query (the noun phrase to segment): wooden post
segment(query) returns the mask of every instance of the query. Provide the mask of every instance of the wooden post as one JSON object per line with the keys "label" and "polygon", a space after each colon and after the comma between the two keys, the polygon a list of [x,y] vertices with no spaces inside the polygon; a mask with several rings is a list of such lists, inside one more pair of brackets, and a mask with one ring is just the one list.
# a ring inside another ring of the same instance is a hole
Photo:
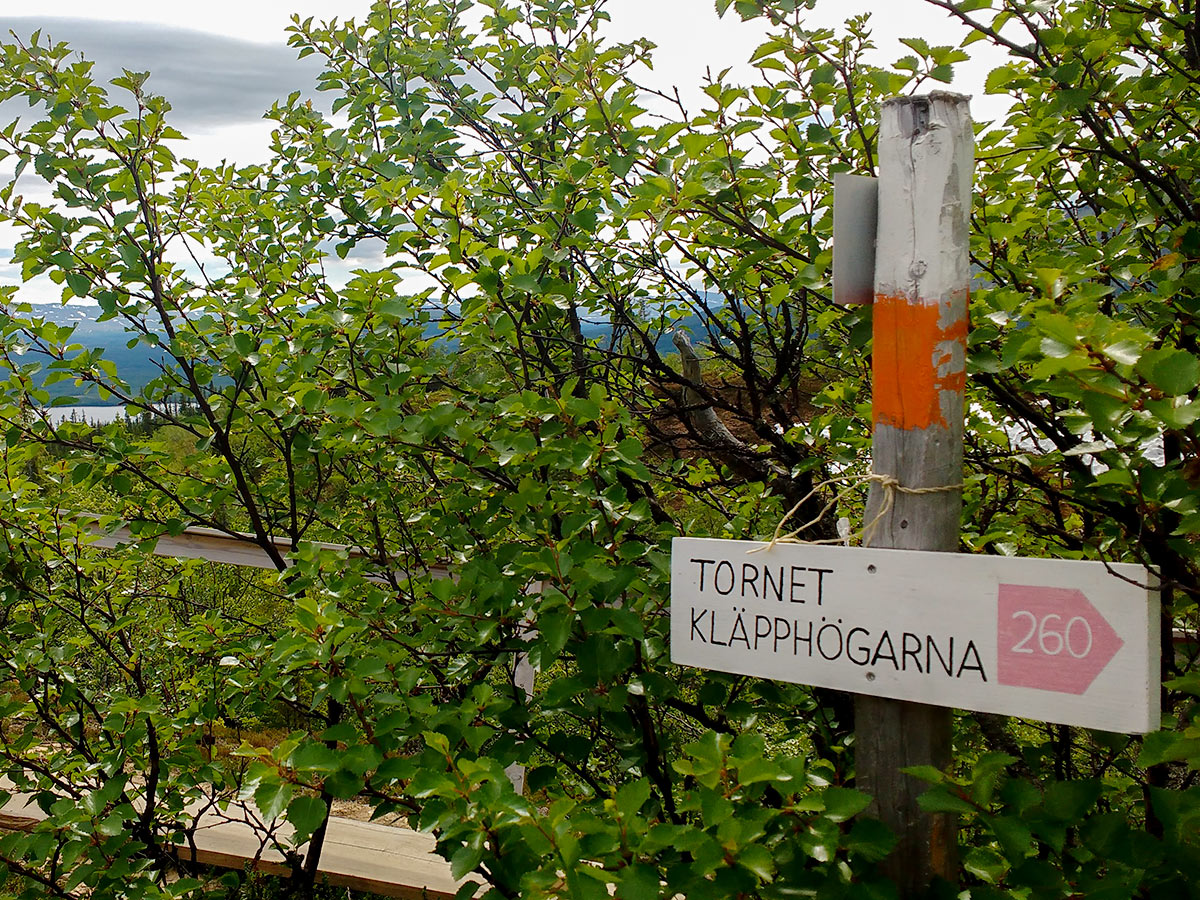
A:
{"label": "wooden post", "polygon": [[[523,693],[527,702],[534,696],[536,672],[527,652],[514,653],[512,676],[513,687]],[[526,768],[523,764],[515,762],[506,767],[505,771],[517,794],[524,794],[526,785]],[[519,635],[522,641],[528,642],[537,638],[537,631],[527,616],[520,628]],[[527,586],[525,594],[540,597],[544,589],[544,582],[536,581]]]}
{"label": "wooden post", "polygon": [[[875,273],[873,375],[873,472],[896,479],[898,489],[874,483],[865,514],[869,532],[863,541],[873,547],[949,551],[959,546],[964,402],[973,134],[967,97],[941,92],[926,96],[890,99],[882,107],[879,140],[879,210]],[[954,818],[922,814],[916,800],[928,785],[900,773],[901,768],[918,765],[948,766],[951,760],[951,710],[860,695],[855,699],[857,785],[874,797],[874,813],[898,833],[900,844],[884,865],[884,872],[897,882],[902,898],[920,897],[936,876],[953,882],[957,868]],[[933,488],[925,494],[906,491]]]}

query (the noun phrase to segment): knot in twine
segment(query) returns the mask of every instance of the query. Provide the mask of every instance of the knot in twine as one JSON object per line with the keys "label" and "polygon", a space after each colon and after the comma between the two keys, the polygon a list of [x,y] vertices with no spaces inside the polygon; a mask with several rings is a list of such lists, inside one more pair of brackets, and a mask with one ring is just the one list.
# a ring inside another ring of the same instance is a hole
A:
{"label": "knot in twine", "polygon": [[[815,486],[782,517],[776,527],[770,542],[749,552],[769,551],[777,545],[785,543],[830,544],[849,543],[856,538],[861,539],[864,546],[869,545],[869,538],[878,524],[890,511],[894,505],[896,494],[923,495],[960,491],[965,486],[961,483],[921,488],[904,487],[895,476],[871,472],[863,476],[840,477],[828,479]],[[838,538],[807,540],[797,537],[803,532],[816,525],[851,492],[863,483],[876,483],[884,490],[884,496],[879,510],[869,523],[857,532]],[[835,496],[824,505],[816,517],[786,534],[782,534],[785,523],[806,503],[816,495],[822,488],[841,483],[846,484]]]}

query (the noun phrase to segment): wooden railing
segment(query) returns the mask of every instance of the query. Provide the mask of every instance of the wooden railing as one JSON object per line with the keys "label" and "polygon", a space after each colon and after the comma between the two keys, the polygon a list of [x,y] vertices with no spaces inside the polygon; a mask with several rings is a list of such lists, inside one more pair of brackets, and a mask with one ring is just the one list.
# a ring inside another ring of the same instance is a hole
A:
{"label": "wooden railing", "polygon": [[[253,535],[241,532],[230,533],[202,527],[188,527],[180,535],[163,534],[149,539],[156,541],[152,553],[160,556],[181,559],[201,559],[212,562],[240,566],[268,569],[277,568],[274,558],[261,546]],[[92,545],[98,548],[113,549],[145,540],[144,536],[133,533],[127,525],[111,531],[97,527],[92,530],[96,536]],[[304,542],[319,552],[344,553],[350,558],[371,558],[370,554],[361,548],[350,545],[319,542]],[[286,558],[292,551],[292,542],[283,538],[268,538],[280,557]],[[441,565],[422,568],[420,575],[437,579],[450,577],[450,571]],[[97,521],[98,516],[86,515],[81,518]]]}

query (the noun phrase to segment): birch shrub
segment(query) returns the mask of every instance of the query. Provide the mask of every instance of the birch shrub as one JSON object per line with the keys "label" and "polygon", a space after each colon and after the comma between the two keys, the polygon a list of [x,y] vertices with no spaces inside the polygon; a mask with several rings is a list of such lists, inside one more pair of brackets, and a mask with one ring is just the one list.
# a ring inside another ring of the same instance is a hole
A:
{"label": "birch shrub", "polygon": [[[90,298],[161,366],[143,386],[3,287],[5,478],[0,495],[4,569],[0,754],[13,789],[33,792],[48,818],[33,833],[0,837],[0,857],[20,896],[179,897],[223,890],[185,860],[196,803],[244,799],[296,830],[275,840],[293,870],[286,891],[312,896],[331,803],[353,797],[433,832],[455,875],[479,874],[494,897],[894,897],[872,866],[893,844],[854,785],[851,703],[829,692],[671,666],[667,654],[668,544],[676,534],[763,538],[793,504],[828,537],[838,514],[861,515],[853,496],[823,517],[810,489],[831,474],[867,471],[870,314],[829,305],[830,172],[874,170],[875,109],[887,95],[938,86],[978,39],[1002,43],[1014,56],[988,82],[1014,99],[1007,127],[979,134],[965,551],[1146,561],[1163,574],[1163,634],[1192,625],[1196,584],[1195,435],[1195,18],[1183,4],[934,2],[969,26],[966,49],[907,42],[913,53],[886,69],[868,63],[869,20],[853,19],[838,33],[805,25],[810,2],[736,3],[736,13],[768,21],[751,86],[713,77],[696,111],[637,86],[650,46],[606,42],[603,5],[592,0],[377,2],[364,22],[297,22],[290,39],[299,54],[320,56],[332,115],[298,93],[277,103],[270,162],[210,168],[186,159],[165,103],[133,72],[102,88],[67,48],[39,35],[3,47],[0,100],[26,99],[34,110],[0,133],[0,146],[19,176],[0,189],[0,217],[21,230],[13,255],[26,276],[60,284],[62,300]],[[929,772],[928,808],[962,813],[966,897],[1185,896],[1195,888],[1194,660],[1164,654],[1165,730],[1144,740],[972,715],[959,718],[955,769]],[[195,564],[150,566],[153,540],[195,524],[240,535],[272,559],[275,605],[188,607]],[[55,380],[92,388],[150,415],[158,429],[51,424],[39,408]],[[224,718],[253,719],[283,707],[299,725],[283,741],[215,756],[204,740]],[[134,533],[118,553],[96,551],[81,510]],[[705,356],[700,380],[688,375],[668,337],[686,327]],[[530,697],[512,679],[520,653],[540,672]],[[336,255],[356,266],[345,282],[330,279],[323,263]],[[516,793],[505,770],[524,765],[528,789]],[[710,410],[725,430],[700,426]]]}

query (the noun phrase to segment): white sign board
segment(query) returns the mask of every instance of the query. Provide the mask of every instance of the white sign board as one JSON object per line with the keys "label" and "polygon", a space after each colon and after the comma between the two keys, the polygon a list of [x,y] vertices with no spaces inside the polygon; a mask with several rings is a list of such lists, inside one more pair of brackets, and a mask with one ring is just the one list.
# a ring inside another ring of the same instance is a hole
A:
{"label": "white sign board", "polygon": [[753,542],[676,537],[672,546],[671,655],[674,663],[922,703],[1003,714],[1125,733],[1145,733],[1159,728],[1159,601],[1156,582],[1143,566],[802,544],[765,545]]}

